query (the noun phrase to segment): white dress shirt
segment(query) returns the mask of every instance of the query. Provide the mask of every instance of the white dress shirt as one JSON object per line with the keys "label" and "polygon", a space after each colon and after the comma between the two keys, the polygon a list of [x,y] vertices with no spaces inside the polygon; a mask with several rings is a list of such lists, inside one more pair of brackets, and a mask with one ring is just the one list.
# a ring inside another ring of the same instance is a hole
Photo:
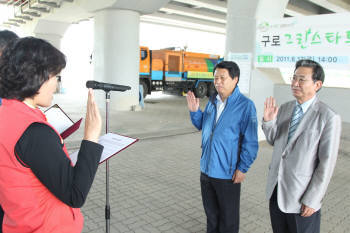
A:
{"label": "white dress shirt", "polygon": [[217,122],[224,109],[226,105],[227,99],[223,102],[221,99],[220,95],[218,94],[216,97],[217,101],[216,108],[217,108],[216,121]]}

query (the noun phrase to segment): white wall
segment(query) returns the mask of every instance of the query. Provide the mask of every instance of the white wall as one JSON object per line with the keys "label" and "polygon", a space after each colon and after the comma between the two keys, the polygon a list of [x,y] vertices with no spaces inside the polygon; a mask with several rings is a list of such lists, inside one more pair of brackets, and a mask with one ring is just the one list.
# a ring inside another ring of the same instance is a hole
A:
{"label": "white wall", "polygon": [[[319,99],[331,107],[335,111],[340,114],[343,122],[350,123],[350,106],[349,102],[350,98],[350,89],[343,88],[322,87],[318,94]],[[286,84],[275,84],[274,89],[274,96],[277,100],[277,104],[280,105],[294,98],[292,95],[290,88],[290,85]]]}

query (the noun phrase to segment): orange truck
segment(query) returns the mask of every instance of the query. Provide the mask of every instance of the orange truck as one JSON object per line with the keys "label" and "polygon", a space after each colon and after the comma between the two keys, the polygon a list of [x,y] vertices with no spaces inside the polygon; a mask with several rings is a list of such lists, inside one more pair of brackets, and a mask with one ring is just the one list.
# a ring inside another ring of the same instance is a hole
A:
{"label": "orange truck", "polygon": [[151,50],[147,47],[140,47],[140,83],[143,87],[143,93],[144,97],[152,91],[161,90],[166,93],[174,93],[178,94],[192,90],[199,99],[210,95],[215,91],[213,83],[213,69],[217,63],[222,60],[219,55],[215,55],[200,53],[189,52],[184,50],[178,50],[171,48],[156,50]]}

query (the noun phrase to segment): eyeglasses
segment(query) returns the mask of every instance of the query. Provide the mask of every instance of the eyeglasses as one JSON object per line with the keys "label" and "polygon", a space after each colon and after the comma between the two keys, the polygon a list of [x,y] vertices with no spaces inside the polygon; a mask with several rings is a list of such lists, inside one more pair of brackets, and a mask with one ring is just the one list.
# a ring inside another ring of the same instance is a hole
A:
{"label": "eyeglasses", "polygon": [[290,77],[290,81],[296,83],[294,82],[298,82],[301,86],[302,85],[307,82],[309,81],[313,81],[312,80],[304,78],[299,78],[295,76],[291,76],[293,77]]}

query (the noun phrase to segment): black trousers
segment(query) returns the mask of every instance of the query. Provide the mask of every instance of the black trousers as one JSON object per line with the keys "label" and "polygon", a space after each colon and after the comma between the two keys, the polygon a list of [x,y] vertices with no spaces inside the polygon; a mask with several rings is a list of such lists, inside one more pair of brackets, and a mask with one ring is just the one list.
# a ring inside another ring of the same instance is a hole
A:
{"label": "black trousers", "polygon": [[270,216],[273,233],[320,233],[320,224],[321,212],[320,210],[316,212],[312,215],[308,217],[303,217],[299,214],[293,214],[285,213],[280,210],[278,206],[277,199],[277,185],[270,199],[269,207],[270,211]]}
{"label": "black trousers", "polygon": [[207,233],[239,233],[239,219],[240,197],[241,184],[234,184],[232,180],[220,179],[212,178],[202,173],[201,174],[200,178],[202,199],[204,208],[207,218]]}

